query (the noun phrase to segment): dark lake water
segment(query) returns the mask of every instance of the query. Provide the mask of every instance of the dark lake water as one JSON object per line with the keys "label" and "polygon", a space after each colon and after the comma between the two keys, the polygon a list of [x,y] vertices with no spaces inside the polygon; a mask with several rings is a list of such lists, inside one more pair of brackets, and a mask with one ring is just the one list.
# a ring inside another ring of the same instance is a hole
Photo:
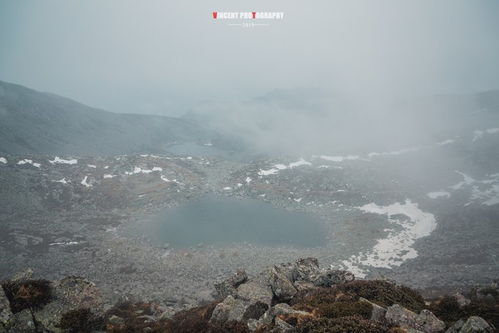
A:
{"label": "dark lake water", "polygon": [[168,243],[176,248],[196,245],[200,243],[207,244],[226,244],[247,242],[255,244],[276,245],[285,245],[301,247],[315,247],[323,245],[325,241],[325,228],[322,222],[310,215],[299,212],[292,212],[274,207],[267,203],[255,200],[245,199],[220,198],[212,196],[207,196],[190,201],[176,208],[167,210],[159,214],[153,221],[150,232],[152,240],[156,243]]}

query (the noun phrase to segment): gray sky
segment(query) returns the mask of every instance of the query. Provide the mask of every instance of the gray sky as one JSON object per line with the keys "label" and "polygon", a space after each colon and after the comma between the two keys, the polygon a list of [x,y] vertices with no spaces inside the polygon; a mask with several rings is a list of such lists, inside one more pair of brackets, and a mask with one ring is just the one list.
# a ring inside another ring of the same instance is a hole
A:
{"label": "gray sky", "polygon": [[[499,2],[494,0],[400,1],[284,1],[276,0],[270,1],[128,0],[32,0],[0,0],[0,79],[63,95],[91,105],[118,112],[159,113],[177,115],[204,101],[246,100],[275,89],[292,89],[298,87],[317,87],[348,98],[392,98],[396,96],[475,92],[499,87]],[[284,21],[270,22],[270,26],[247,29],[227,25],[210,17],[213,10],[224,11],[280,11],[285,12]]]}

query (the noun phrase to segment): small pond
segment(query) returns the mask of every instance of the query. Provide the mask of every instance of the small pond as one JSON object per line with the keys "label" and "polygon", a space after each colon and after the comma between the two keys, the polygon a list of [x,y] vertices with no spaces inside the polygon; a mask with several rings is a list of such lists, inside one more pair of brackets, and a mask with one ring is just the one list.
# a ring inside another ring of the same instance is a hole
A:
{"label": "small pond", "polygon": [[173,209],[167,209],[156,216],[150,225],[149,231],[152,241],[158,244],[168,243],[172,246],[178,248],[194,246],[200,243],[219,245],[238,244],[244,242],[275,246],[284,245],[300,247],[317,247],[324,244],[326,234],[324,224],[318,219],[311,215],[300,212],[293,212],[283,209],[276,208],[267,203],[255,200],[245,199],[224,198],[212,196],[205,196],[190,201]]}

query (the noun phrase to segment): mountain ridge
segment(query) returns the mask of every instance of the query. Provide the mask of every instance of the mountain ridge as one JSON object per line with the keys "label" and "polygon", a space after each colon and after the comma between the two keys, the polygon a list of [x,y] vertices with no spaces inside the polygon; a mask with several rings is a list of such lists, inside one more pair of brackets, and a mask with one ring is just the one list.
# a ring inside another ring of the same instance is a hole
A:
{"label": "mountain ridge", "polygon": [[200,144],[204,142],[219,142],[224,141],[220,135],[191,120],[155,115],[125,114],[115,113],[91,107],[62,96],[50,93],[41,92],[19,85],[0,81],[0,152],[7,153],[60,153],[83,154],[113,154],[139,152],[154,153],[165,152],[170,145],[188,142]]}

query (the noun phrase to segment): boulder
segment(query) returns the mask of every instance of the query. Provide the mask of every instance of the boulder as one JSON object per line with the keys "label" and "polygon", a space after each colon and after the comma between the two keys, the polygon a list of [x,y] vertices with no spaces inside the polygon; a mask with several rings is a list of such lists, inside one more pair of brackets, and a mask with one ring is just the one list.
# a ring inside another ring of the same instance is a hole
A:
{"label": "boulder", "polygon": [[269,305],[258,301],[254,301],[237,298],[235,298],[230,294],[225,300],[217,305],[213,311],[210,322],[221,322],[234,321],[247,322],[251,319],[259,319],[267,310]]}
{"label": "boulder", "polygon": [[12,318],[13,314],[10,308],[10,304],[8,299],[5,294],[5,293],[2,287],[0,285],[0,332],[4,326],[5,328],[9,322]]}
{"label": "boulder", "polygon": [[320,287],[329,287],[340,284],[352,281],[355,279],[353,273],[347,271],[341,270],[322,270],[317,273],[313,278],[312,282],[315,286]]}
{"label": "boulder", "polygon": [[311,315],[310,313],[303,311],[293,309],[289,304],[285,303],[281,303],[274,305],[269,311],[270,315],[275,317],[276,316],[281,315],[294,314],[307,315]]}
{"label": "boulder", "polygon": [[318,261],[316,258],[304,258],[296,261],[292,270],[287,274],[291,277],[290,281],[293,282],[296,289],[301,290],[317,287],[329,287],[354,280],[354,275],[350,272],[342,270],[324,269],[320,269]]}
{"label": "boulder", "polygon": [[361,302],[365,302],[371,305],[372,307],[371,315],[369,319],[377,322],[381,322],[385,321],[385,316],[387,311],[386,308],[380,306],[364,298],[360,297],[359,300]]}
{"label": "boulder", "polygon": [[243,270],[239,270],[232,276],[226,279],[219,283],[215,283],[215,288],[219,297],[223,299],[230,295],[234,295],[236,292],[236,288],[240,285],[248,280],[247,273]]}
{"label": "boulder", "polygon": [[471,292],[471,300],[482,302],[486,302],[493,303],[499,301],[499,287],[496,281],[495,282],[490,284],[490,285],[473,288]]}
{"label": "boulder", "polygon": [[397,304],[396,304],[389,307],[388,308],[385,315],[385,319],[390,323],[402,327],[411,328],[429,333],[434,333],[443,331],[445,328],[445,323],[437,318],[433,313],[428,310],[422,310],[419,315]]}
{"label": "boulder", "polygon": [[288,301],[292,299],[297,292],[297,290],[294,286],[292,282],[288,278],[289,275],[287,275],[285,270],[281,270],[279,266],[274,266],[269,270],[268,283],[270,286],[273,294],[277,301]]}
{"label": "boulder", "polygon": [[250,281],[240,285],[237,289],[236,297],[246,300],[254,302],[259,302],[267,304],[269,308],[273,298],[273,294],[272,290],[270,286],[260,282],[261,281]]}
{"label": "boulder", "polygon": [[28,280],[32,279],[34,271],[30,268],[26,268],[25,270],[17,273],[12,277],[11,281],[19,281]]}
{"label": "boulder", "polygon": [[470,304],[471,302],[470,300],[465,297],[465,296],[458,292],[453,295],[457,302],[461,308],[465,306]]}
{"label": "boulder", "polygon": [[319,266],[318,259],[314,258],[302,258],[297,260],[294,266],[293,275],[293,282],[298,281],[304,281],[311,282],[311,277],[316,276],[319,271]]}
{"label": "boulder", "polygon": [[53,300],[41,309],[34,312],[34,316],[37,322],[41,323],[47,330],[55,332],[62,332],[58,325],[64,313],[78,309],[89,309],[95,313],[103,312],[103,299],[101,294],[97,287],[91,282],[84,278],[76,277],[68,277],[53,283]]}
{"label": "boulder", "polygon": [[32,313],[30,309],[25,309],[15,314],[10,323],[8,332],[36,333],[37,331],[35,324],[35,320]]}
{"label": "boulder", "polygon": [[312,282],[302,281],[297,281],[293,284],[297,291],[303,291],[312,289],[316,288]]}
{"label": "boulder", "polygon": [[468,318],[468,319],[463,325],[459,331],[459,333],[490,333],[494,332],[494,331],[493,327],[486,322],[483,318],[476,316],[472,316]]}
{"label": "boulder", "polygon": [[461,329],[465,322],[464,320],[460,319],[457,321],[450,327],[444,332],[447,333],[459,333],[460,329]]}
{"label": "boulder", "polygon": [[297,332],[295,328],[294,327],[283,320],[279,318],[275,318],[274,328],[272,331],[272,332],[279,333],[288,333]]}
{"label": "boulder", "polygon": [[[424,332],[432,333],[435,332],[440,332],[444,330],[446,326],[444,322],[438,319],[431,311],[425,309],[420,312],[420,313],[417,318],[416,321],[419,327],[421,327]],[[419,328],[417,327],[413,327],[417,329]]]}
{"label": "boulder", "polygon": [[312,314],[308,312],[296,310],[289,305],[285,303],[278,303],[266,311],[258,320],[254,319],[248,321],[248,326],[251,331],[255,330],[263,325],[269,324],[275,321],[279,316],[292,317],[296,317],[300,316],[303,317],[308,316],[312,316]]}

